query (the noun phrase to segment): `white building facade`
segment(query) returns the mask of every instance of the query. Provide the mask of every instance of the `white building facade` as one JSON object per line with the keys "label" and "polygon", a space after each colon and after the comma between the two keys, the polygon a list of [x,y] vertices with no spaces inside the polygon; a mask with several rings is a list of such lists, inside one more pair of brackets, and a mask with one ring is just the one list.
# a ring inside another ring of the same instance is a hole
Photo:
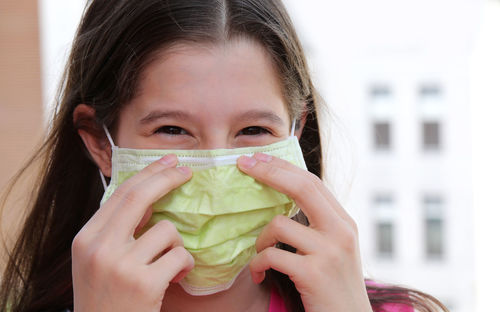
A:
{"label": "white building facade", "polygon": [[[479,25],[482,1],[395,1],[370,1],[317,1],[313,7],[310,2],[287,1],[311,60],[313,72],[321,93],[339,123],[327,130],[328,175],[344,206],[358,223],[363,263],[366,275],[382,282],[393,283],[419,289],[437,297],[453,312],[474,311],[474,241],[471,163],[470,73],[469,62]],[[347,131],[347,144],[339,143],[339,131]]]}

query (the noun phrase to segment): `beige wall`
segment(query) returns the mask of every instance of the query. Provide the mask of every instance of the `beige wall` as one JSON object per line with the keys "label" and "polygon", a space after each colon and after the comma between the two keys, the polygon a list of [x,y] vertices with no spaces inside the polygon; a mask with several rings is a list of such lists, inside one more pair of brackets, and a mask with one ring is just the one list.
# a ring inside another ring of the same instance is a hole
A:
{"label": "beige wall", "polygon": [[[32,153],[41,136],[43,117],[40,70],[40,57],[37,0],[0,0],[0,191],[4,191],[8,181],[22,165]],[[2,218],[2,224],[11,224],[12,211],[18,210],[9,205]]]}

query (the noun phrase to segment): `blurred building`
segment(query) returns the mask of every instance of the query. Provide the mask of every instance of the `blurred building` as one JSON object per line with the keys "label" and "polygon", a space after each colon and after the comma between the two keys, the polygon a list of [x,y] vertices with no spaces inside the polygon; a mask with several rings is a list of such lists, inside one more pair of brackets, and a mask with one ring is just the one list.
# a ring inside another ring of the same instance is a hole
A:
{"label": "blurred building", "polygon": [[[1,158],[0,165],[0,192],[5,190],[8,182],[28,159],[42,135],[42,115],[43,109],[41,91],[40,60],[38,14],[37,1],[1,0],[0,5],[0,143]],[[0,219],[5,231],[9,231],[13,219],[19,212],[18,207],[10,206],[10,207]],[[29,191],[21,187],[22,193],[17,193],[12,197],[14,206],[18,201],[19,196],[24,198]]]}
{"label": "blurred building", "polygon": [[21,165],[22,161],[26,159],[28,152],[32,150],[36,141],[39,137],[42,119],[42,110],[39,37],[38,22],[38,10],[36,1],[24,1],[6,0],[0,2],[0,139],[2,143],[2,162],[0,162],[0,188],[4,186],[7,181]]}
{"label": "blurred building", "polygon": [[473,226],[470,125],[467,71],[467,59],[454,59],[450,57],[426,59],[417,53],[408,55],[392,55],[390,60],[375,60],[364,63],[359,86],[365,96],[364,100],[358,103],[359,114],[349,121],[358,123],[359,128],[356,132],[359,167],[348,206],[359,221],[363,255],[368,275],[374,278],[415,287],[426,291],[442,300],[453,311],[471,311],[473,304],[474,279],[473,264]]}
{"label": "blurred building", "polygon": [[[318,1],[314,4],[290,0],[288,4],[306,48],[319,89],[339,124],[329,127],[329,140],[327,144],[329,175],[344,206],[358,223],[363,263],[366,275],[382,282],[395,283],[422,290],[437,297],[453,312],[474,311],[474,265],[471,152],[469,61],[480,21],[481,1],[402,1],[398,0],[370,1]],[[346,173],[345,158],[353,159],[353,169]],[[346,131],[348,144],[339,144],[340,133]]]}
{"label": "blurred building", "polygon": [[486,0],[481,20],[481,28],[471,63],[471,94],[473,129],[473,171],[474,193],[475,251],[476,259],[475,264],[476,286],[476,312],[498,310],[498,282],[500,278],[500,250],[498,240],[500,236],[500,228],[497,223],[500,218],[500,202],[498,180],[500,173],[500,141],[497,137],[500,133],[500,123],[498,122],[500,114],[500,21],[500,0]]}

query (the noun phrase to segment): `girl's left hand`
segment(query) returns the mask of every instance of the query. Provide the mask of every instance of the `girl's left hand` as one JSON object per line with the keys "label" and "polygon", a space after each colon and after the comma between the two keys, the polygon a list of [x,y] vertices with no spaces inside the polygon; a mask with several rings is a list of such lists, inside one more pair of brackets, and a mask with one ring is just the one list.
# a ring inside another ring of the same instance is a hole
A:
{"label": "girl's left hand", "polygon": [[[308,218],[310,226],[308,227],[279,214],[263,230],[256,242],[257,254],[250,263],[250,269],[254,282],[259,283],[265,279],[265,271],[271,268],[288,275],[301,295],[302,301],[306,311],[311,312],[327,311],[358,312],[372,311],[364,281],[359,251],[357,226],[353,220],[341,206],[319,178],[307,171],[301,169],[284,160],[260,153],[250,157],[243,156],[238,159],[238,166],[243,172],[293,198]],[[274,247],[279,242],[285,243],[297,249],[297,253],[293,253]]]}

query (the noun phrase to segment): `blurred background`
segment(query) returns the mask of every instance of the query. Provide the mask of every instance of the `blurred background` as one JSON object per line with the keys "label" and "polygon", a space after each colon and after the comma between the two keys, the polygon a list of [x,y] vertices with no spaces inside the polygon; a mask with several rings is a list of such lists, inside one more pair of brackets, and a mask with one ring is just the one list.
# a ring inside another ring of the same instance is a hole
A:
{"label": "blurred background", "polygon": [[[319,1],[284,0],[306,50],[314,80],[327,106],[322,117],[327,168],[327,180],[341,202],[358,223],[365,276],[384,282],[395,283],[419,289],[436,296],[454,312],[498,310],[496,289],[500,276],[500,198],[500,139],[500,0],[383,0]],[[5,190],[8,181],[28,158],[45,133],[57,87],[85,1],[81,0],[0,0],[0,190]],[[19,193],[2,217],[2,223],[7,229],[14,224],[18,213],[15,202],[24,195]]]}

